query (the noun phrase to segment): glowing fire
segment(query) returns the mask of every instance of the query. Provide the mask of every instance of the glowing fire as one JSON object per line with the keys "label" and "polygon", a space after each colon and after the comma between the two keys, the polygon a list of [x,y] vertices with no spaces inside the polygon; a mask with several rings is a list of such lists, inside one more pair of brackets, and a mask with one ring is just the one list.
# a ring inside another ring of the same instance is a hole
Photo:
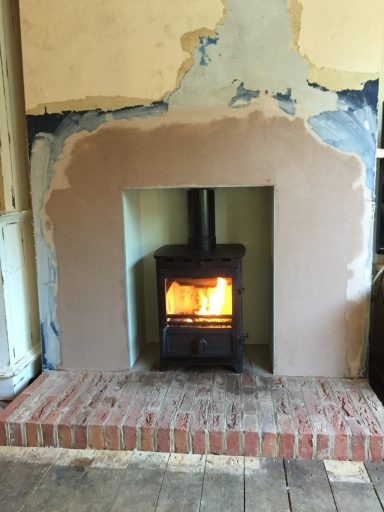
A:
{"label": "glowing fire", "polygon": [[232,278],[227,278],[220,277],[207,279],[195,278],[182,278],[167,280],[166,303],[167,315],[182,316],[184,322],[200,321],[204,321],[204,316],[211,316],[232,315]]}
{"label": "glowing fire", "polygon": [[[219,277],[215,288],[199,289],[198,291],[199,299],[201,302],[201,307],[197,313],[199,315],[218,315],[231,314],[231,300],[228,301],[228,298],[226,292],[227,288],[231,293],[231,286],[228,286],[227,281],[223,278]],[[228,305],[230,310],[227,313]]]}

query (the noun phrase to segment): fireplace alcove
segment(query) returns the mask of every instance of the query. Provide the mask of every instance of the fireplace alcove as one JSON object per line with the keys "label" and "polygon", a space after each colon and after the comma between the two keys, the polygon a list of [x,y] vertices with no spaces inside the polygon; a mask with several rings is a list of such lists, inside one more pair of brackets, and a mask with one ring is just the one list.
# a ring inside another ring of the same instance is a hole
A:
{"label": "fireplace alcove", "polygon": [[[187,194],[185,189],[160,188],[162,189],[127,189],[123,191],[124,226],[129,353],[131,366],[135,363],[140,353],[153,344],[157,344],[156,353],[160,352],[158,346],[159,341],[155,261],[153,255],[160,246],[170,244],[185,244],[188,236],[187,205]],[[258,357],[263,359],[264,369],[271,369],[273,356],[272,284],[273,280],[273,187],[220,187],[215,189],[216,213],[216,237],[218,243],[243,243],[246,247],[246,255],[243,262],[243,283],[245,290],[243,301],[243,315],[244,331],[247,335],[246,341],[248,358],[252,356],[254,364],[259,364]]]}

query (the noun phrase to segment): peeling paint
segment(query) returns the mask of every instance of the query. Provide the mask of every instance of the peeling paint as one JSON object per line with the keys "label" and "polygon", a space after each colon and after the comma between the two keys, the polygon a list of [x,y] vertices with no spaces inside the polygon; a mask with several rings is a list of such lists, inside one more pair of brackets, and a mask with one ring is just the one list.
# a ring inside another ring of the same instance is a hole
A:
{"label": "peeling paint", "polygon": [[231,98],[229,102],[229,106],[232,107],[246,106],[250,103],[255,99],[259,97],[260,91],[256,90],[256,91],[251,90],[244,87],[244,82],[241,82],[237,88],[236,95]]}
{"label": "peeling paint", "polygon": [[280,108],[285,112],[290,115],[294,115],[295,113],[295,102],[292,98],[292,89],[288,88],[286,93],[280,93],[280,92],[273,95],[273,96],[279,103]]}
{"label": "peeling paint", "polygon": [[300,54],[307,64],[308,68],[308,81],[320,84],[329,90],[338,91],[345,89],[362,89],[365,82],[377,79],[380,66],[380,52],[383,26],[382,21],[384,17],[384,4],[379,0],[373,0],[369,2],[356,2],[351,4],[351,0],[340,0],[336,2],[329,0],[318,3],[308,0],[288,0],[288,8],[292,21],[292,34],[291,47]]}
{"label": "peeling paint", "polygon": [[141,104],[145,105],[161,100],[178,86],[191,65],[191,52],[199,43],[199,37],[211,38],[217,25],[223,22],[226,12],[223,0],[175,0],[154,3],[150,0],[128,3],[124,0],[93,0],[91,10],[88,3],[68,0],[59,4],[50,0],[20,0],[20,9],[26,109],[29,114],[40,114],[60,111],[97,109],[110,110]]}
{"label": "peeling paint", "polygon": [[211,45],[216,45],[218,41],[219,37],[204,36],[200,36],[199,39],[199,44],[198,49],[201,55],[200,59],[199,64],[203,66],[207,66],[210,61],[210,58],[207,52],[207,47]]}

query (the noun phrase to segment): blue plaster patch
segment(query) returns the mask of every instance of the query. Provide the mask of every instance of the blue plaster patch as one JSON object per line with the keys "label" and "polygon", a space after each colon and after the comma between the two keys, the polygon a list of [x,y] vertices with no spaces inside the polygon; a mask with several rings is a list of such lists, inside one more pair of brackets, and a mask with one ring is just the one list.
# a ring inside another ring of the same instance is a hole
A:
{"label": "blue plaster patch", "polygon": [[60,336],[59,331],[56,326],[54,322],[52,321],[51,320],[50,326],[56,337],[59,338]]}
{"label": "blue plaster patch", "polygon": [[337,104],[338,110],[334,111],[327,111],[308,119],[309,124],[324,142],[347,153],[356,154],[362,159],[366,168],[366,185],[370,191],[374,191],[375,185],[376,149],[377,120],[378,80],[367,81],[361,91],[351,90],[345,90],[338,93],[338,100]]}
{"label": "blue plaster patch", "polygon": [[47,364],[46,353],[46,339],[44,329],[44,323],[42,322],[40,322],[40,332],[41,342],[42,362],[42,366],[43,370],[47,369],[48,363]]}
{"label": "blue plaster patch", "polygon": [[41,344],[42,360],[42,366],[43,370],[53,370],[57,369],[58,361],[50,361],[47,356],[47,340],[49,340],[51,335],[48,331],[52,330],[57,340],[60,340],[60,335],[58,329],[53,321],[50,322],[50,326],[47,326],[45,322],[41,320],[40,325]]}
{"label": "blue plaster patch", "polygon": [[290,115],[294,115],[296,110],[295,107],[295,100],[293,100],[292,95],[292,89],[288,87],[286,93],[283,93],[279,92],[273,95],[273,99],[274,98],[278,101],[280,109],[284,111],[286,113]]}
{"label": "blue plaster patch", "polygon": [[200,62],[199,62],[201,66],[207,66],[210,61],[211,63],[211,59],[210,57],[207,53],[207,47],[211,45],[216,45],[219,39],[219,37],[204,36],[200,36],[199,39],[199,45],[198,49],[201,55],[200,60]]}
{"label": "blue plaster patch", "polygon": [[258,98],[260,94],[260,90],[254,90],[248,89],[244,87],[244,82],[241,82],[237,88],[236,95],[232,97],[229,103],[229,107],[235,107],[240,105],[249,104],[253,99]]}

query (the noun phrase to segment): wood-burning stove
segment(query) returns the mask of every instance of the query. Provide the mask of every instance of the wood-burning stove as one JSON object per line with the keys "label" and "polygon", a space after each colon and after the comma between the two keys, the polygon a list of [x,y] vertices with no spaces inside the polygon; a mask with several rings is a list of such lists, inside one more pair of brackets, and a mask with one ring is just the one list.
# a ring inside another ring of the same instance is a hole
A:
{"label": "wood-burning stove", "polygon": [[223,365],[232,367],[236,372],[242,372],[242,350],[244,338],[242,326],[242,296],[243,292],[241,262],[246,248],[240,244],[228,244],[216,245],[215,222],[214,189],[190,189],[188,193],[189,234],[188,245],[169,245],[161,247],[155,254],[157,273],[158,299],[160,339],[160,361],[162,369],[169,364],[180,363],[190,365]]}

